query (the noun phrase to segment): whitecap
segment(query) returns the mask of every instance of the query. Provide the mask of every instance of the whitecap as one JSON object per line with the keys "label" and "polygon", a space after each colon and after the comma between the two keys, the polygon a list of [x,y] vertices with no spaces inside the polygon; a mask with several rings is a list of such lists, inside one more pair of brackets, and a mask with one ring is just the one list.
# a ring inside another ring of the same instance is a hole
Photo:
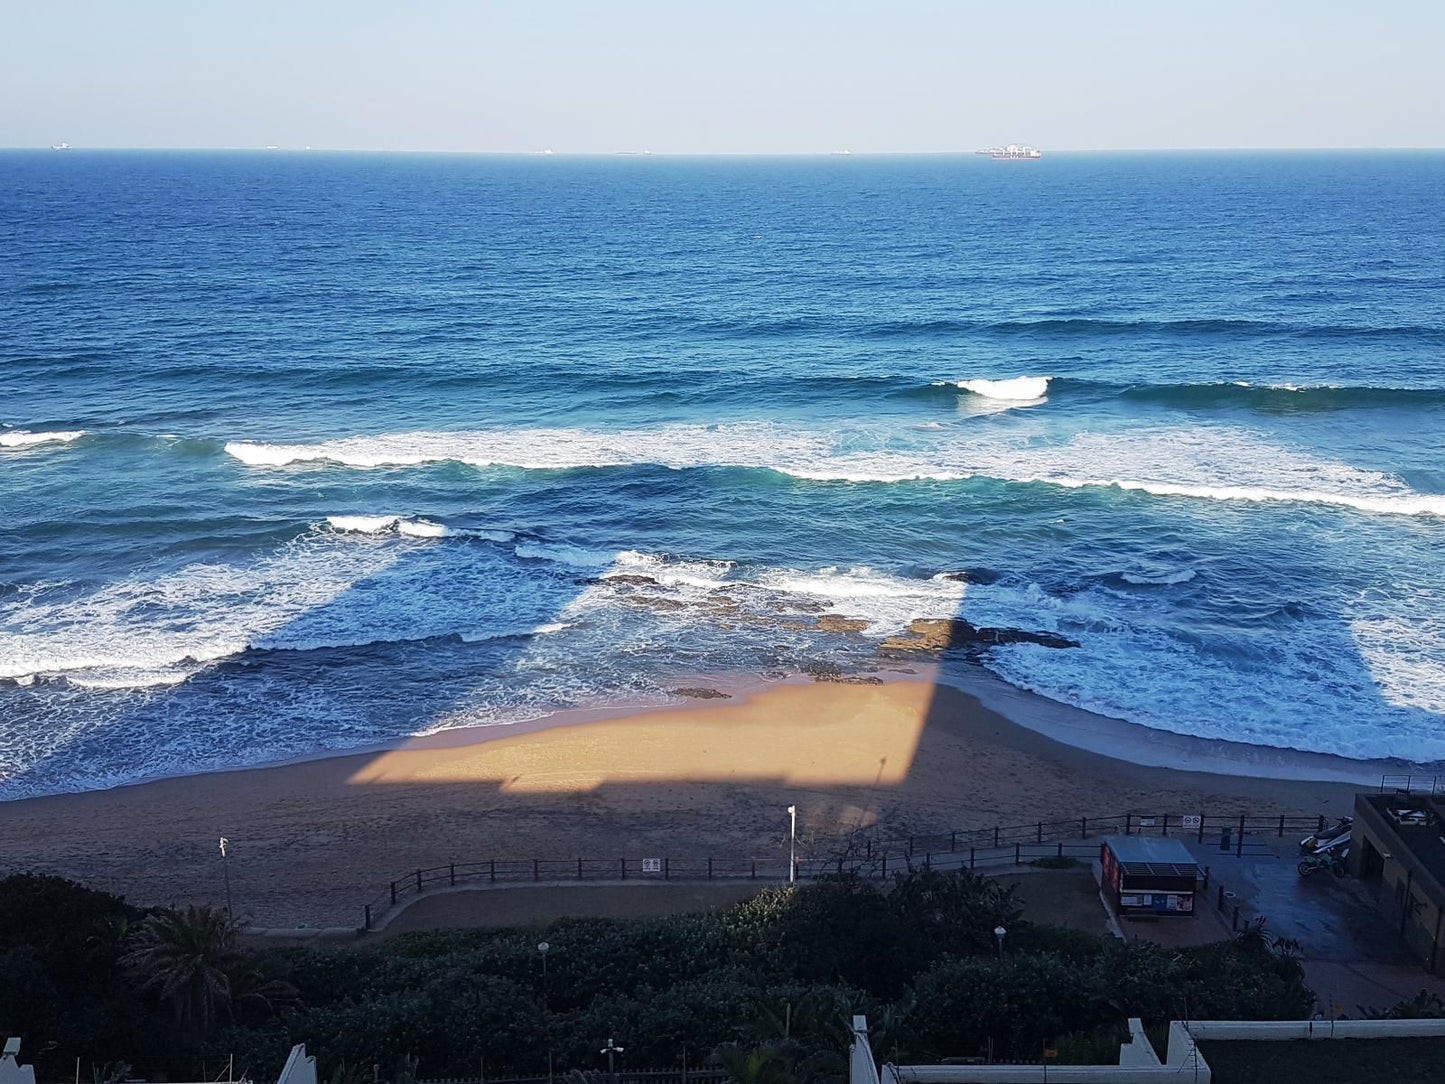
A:
{"label": "whitecap", "polygon": [[85,435],[86,430],[74,431],[35,432],[21,431],[0,432],[0,448],[24,448],[49,443],[70,443]]}
{"label": "whitecap", "polygon": [[388,530],[396,524],[399,517],[394,515],[389,516],[379,515],[373,516],[356,515],[352,516],[327,516],[328,523],[335,529],[341,531],[364,533],[376,533]]}
{"label": "whitecap", "polygon": [[1014,401],[1040,401],[1046,396],[1051,377],[1024,377],[994,380],[980,379],[962,380],[954,382],[957,387],[976,395],[991,399]]}

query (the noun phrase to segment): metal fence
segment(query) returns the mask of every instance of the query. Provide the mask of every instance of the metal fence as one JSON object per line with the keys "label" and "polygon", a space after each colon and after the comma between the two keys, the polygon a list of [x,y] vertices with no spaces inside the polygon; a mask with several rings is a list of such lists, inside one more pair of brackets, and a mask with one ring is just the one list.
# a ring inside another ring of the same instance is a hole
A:
{"label": "metal fence", "polygon": [[1445,779],[1437,775],[1424,775],[1403,774],[1399,775],[1382,775],[1380,793],[1390,792],[1403,795],[1419,794],[1432,796],[1445,795]]}
{"label": "metal fence", "polygon": [[[1093,859],[1098,845],[1077,842],[1112,834],[1192,837],[1198,842],[1217,837],[1237,854],[1243,855],[1246,835],[1319,831],[1327,823],[1324,816],[1123,813],[1112,815],[883,839],[859,834],[827,857],[798,857],[794,867],[796,878],[806,880],[849,875],[882,880],[914,869],[973,870],[1025,864],[1043,859]],[[504,884],[576,882],[748,880],[774,883],[790,879],[788,858],[774,855],[764,858],[659,856],[655,858],[576,858],[490,859],[419,868],[391,880],[384,892],[363,906],[362,930],[372,930],[378,919],[410,897],[430,890],[479,883]]]}
{"label": "metal fence", "polygon": [[417,1084],[556,1084],[560,1081],[564,1084],[724,1084],[731,1078],[725,1070],[710,1068],[674,1068],[670,1069],[617,1069],[613,1074],[603,1070],[559,1070],[550,1075],[530,1076],[485,1076],[418,1079]]}

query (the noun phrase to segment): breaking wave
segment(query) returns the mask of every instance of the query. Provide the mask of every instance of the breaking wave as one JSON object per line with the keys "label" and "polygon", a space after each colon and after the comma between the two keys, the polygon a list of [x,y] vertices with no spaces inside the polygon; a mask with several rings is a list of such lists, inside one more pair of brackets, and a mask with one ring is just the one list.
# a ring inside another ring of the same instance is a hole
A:
{"label": "breaking wave", "polygon": [[71,431],[37,432],[19,431],[0,431],[0,448],[25,448],[48,443],[70,443],[85,435],[85,430]]}
{"label": "breaking wave", "polygon": [[[1116,433],[1083,433],[1052,443],[1005,441],[996,436],[959,436],[957,431],[923,431],[909,444],[856,429],[824,433],[753,421],[723,425],[678,425],[636,430],[521,429],[348,438],[311,445],[229,444],[226,450],[244,462],[271,466],[323,462],[368,468],[454,461],[481,467],[564,469],[657,465],[673,469],[716,467],[769,470],[805,480],[851,482],[955,481],[980,478],[1020,484],[1039,483],[1069,489],[1110,488],[1159,496],[1257,503],[1308,503],[1382,514],[1445,516],[1445,494],[1417,493],[1393,476],[1332,461],[1279,445],[1241,428],[1140,426]],[[401,518],[386,523],[369,516],[361,521],[375,531],[411,522],[410,534],[433,530]]]}
{"label": "breaking wave", "polygon": [[1050,377],[1018,377],[1014,378],[994,380],[978,379],[962,380],[951,382],[955,386],[970,393],[990,399],[1017,402],[1041,401],[1049,390]]}

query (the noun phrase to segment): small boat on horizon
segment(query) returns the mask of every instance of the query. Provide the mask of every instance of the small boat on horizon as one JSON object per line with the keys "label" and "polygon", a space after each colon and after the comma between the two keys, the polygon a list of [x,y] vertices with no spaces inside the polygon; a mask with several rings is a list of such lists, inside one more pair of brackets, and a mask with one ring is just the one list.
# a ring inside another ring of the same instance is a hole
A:
{"label": "small boat on horizon", "polygon": [[55,151],[59,151],[71,149],[71,145],[67,142],[62,142],[51,145],[51,149]]}
{"label": "small boat on horizon", "polygon": [[1042,157],[1042,152],[1032,146],[1016,144],[1009,144],[1002,147],[993,147],[981,149],[975,153],[982,155],[987,155],[996,160],[1034,160]]}

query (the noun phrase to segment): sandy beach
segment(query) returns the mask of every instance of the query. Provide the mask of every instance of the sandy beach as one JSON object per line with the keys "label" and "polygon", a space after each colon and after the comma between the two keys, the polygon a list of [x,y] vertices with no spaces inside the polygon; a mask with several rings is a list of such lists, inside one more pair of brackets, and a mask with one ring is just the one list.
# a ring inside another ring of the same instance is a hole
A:
{"label": "sandy beach", "polygon": [[[786,806],[798,805],[801,853],[827,855],[841,837],[863,826],[891,835],[1140,811],[1334,813],[1348,810],[1355,787],[1347,782],[1241,776],[1143,765],[1068,744],[1015,722],[922,669],[916,678],[879,684],[783,683],[743,697],[614,717],[560,715],[523,725],[443,733],[392,749],[277,766],[162,780],[104,791],[0,803],[0,856],[5,871],[57,872],[149,905],[224,900],[218,838],[228,837],[235,908],[261,926],[355,925],[361,908],[391,879],[419,866],[500,858],[775,856],[786,851]],[[1071,709],[1043,718],[1055,731],[1074,717],[1085,740],[1109,734],[1109,721]],[[1192,754],[1165,741],[1162,747],[1186,763]],[[1196,762],[1212,743],[1197,743]]]}

